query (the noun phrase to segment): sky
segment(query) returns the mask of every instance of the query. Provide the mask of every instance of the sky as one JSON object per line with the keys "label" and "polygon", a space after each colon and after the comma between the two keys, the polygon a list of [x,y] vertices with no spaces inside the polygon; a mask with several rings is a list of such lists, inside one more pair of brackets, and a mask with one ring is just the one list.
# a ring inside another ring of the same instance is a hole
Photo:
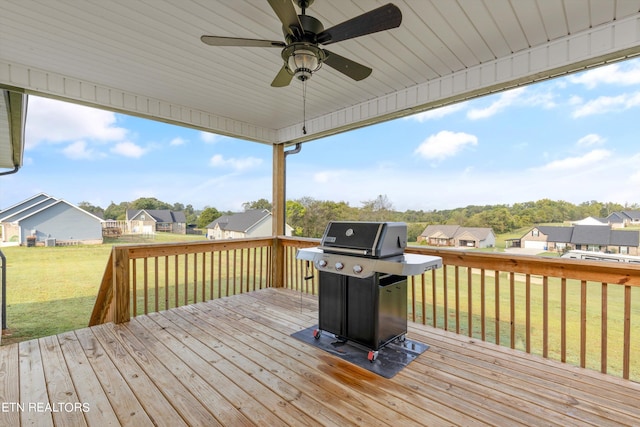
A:
{"label": "sky", "polygon": [[[384,194],[395,210],[440,210],[475,205],[511,204],[543,199],[562,200],[576,204],[593,200],[627,205],[640,204],[640,148],[638,126],[640,115],[640,59],[617,63],[515,89],[302,144],[302,152],[287,157],[287,200],[309,197],[319,200],[345,201],[355,208]],[[242,211],[242,203],[271,198],[272,150],[270,146],[30,95],[27,118],[24,165],[16,174],[0,176],[0,208],[6,208],[41,192],[74,203],[86,202],[102,207],[151,196],[171,204],[192,205],[196,210],[212,206],[220,211]]]}

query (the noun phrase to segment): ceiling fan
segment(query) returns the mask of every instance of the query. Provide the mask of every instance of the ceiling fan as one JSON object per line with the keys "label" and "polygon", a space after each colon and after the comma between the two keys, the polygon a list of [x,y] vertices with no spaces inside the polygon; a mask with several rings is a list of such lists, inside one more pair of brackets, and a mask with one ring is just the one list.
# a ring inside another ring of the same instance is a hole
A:
{"label": "ceiling fan", "polygon": [[295,0],[303,13],[298,15],[291,0],[267,0],[282,23],[285,42],[266,40],[205,35],[201,36],[202,43],[213,46],[268,47],[283,48],[281,54],[284,64],[271,84],[274,88],[288,86],[294,76],[301,81],[307,81],[324,63],[358,82],[371,74],[372,69],[366,66],[322,48],[318,45],[326,45],[401,26],[402,17],[400,9],[392,4],[388,4],[355,17],[325,30],[321,22],[317,19],[304,13],[314,0]]}

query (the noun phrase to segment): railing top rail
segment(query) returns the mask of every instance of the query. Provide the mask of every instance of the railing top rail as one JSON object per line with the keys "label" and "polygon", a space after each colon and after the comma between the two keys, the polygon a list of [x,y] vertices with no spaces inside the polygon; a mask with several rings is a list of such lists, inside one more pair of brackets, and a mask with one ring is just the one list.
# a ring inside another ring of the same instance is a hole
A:
{"label": "railing top rail", "polygon": [[167,256],[217,251],[223,251],[233,249],[238,249],[251,248],[263,246],[269,246],[273,244],[274,237],[262,237],[260,238],[245,238],[239,239],[217,240],[187,242],[169,243],[131,244],[113,246],[115,251],[125,251],[130,259],[143,258],[159,256]]}
{"label": "railing top rail", "polygon": [[602,261],[579,260],[528,255],[517,255],[506,253],[491,253],[468,251],[463,250],[423,248],[410,245],[405,252],[441,256],[444,265],[462,266],[488,270],[502,271],[562,278],[626,285],[640,286],[640,265]]}

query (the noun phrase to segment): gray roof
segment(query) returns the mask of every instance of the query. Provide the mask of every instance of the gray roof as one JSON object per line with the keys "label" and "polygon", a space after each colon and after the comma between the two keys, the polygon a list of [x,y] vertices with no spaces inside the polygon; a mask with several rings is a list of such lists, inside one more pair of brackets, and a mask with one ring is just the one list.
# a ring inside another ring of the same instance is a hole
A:
{"label": "gray roof", "polygon": [[126,213],[128,221],[129,220],[135,217],[141,212],[143,211],[150,215],[156,222],[161,223],[186,223],[186,217],[183,211],[174,211],[163,209],[129,209]]}
{"label": "gray roof", "polygon": [[609,244],[610,240],[611,229],[609,227],[582,225],[575,225],[571,239],[571,243],[576,244],[596,244],[598,245]]}
{"label": "gray roof", "polygon": [[[568,226],[537,226],[536,228],[542,233],[547,236],[547,242],[571,242],[571,238],[573,231],[574,227]],[[598,225],[594,227],[599,227]]]}
{"label": "gray roof", "polygon": [[548,242],[567,243],[586,245],[607,245],[636,247],[640,246],[640,234],[638,231],[618,230],[613,230],[609,227],[605,227],[596,225],[576,225],[572,227],[564,226],[540,226],[536,227],[540,232],[546,235]]}
{"label": "gray roof", "polygon": [[437,234],[441,234],[446,237],[453,238],[460,227],[459,225],[439,225],[428,225],[420,236],[427,237],[431,237]]}
{"label": "gray roof", "polygon": [[239,213],[236,213],[222,216],[210,223],[206,228],[211,229],[218,225],[221,230],[246,232],[248,230],[265,218],[271,215],[270,211],[266,210],[251,210]]}
{"label": "gray roof", "polygon": [[635,231],[612,230],[610,236],[610,245],[636,247],[640,246],[640,232]]}
{"label": "gray roof", "polygon": [[0,222],[10,223],[13,222],[18,222],[37,214],[55,205],[61,204],[65,204],[83,213],[100,221],[104,220],[90,212],[84,210],[73,204],[62,199],[55,198],[44,193],[40,193],[10,207],[0,211]]}
{"label": "gray roof", "polygon": [[630,219],[635,220],[640,220],[640,211],[634,210],[627,210],[620,212],[625,215]]}

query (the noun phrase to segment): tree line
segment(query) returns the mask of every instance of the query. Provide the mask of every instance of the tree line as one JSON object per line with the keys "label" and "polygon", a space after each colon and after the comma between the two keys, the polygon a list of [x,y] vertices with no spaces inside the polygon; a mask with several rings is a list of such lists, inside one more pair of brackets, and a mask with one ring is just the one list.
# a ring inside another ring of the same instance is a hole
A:
{"label": "tree line", "polygon": [[[624,205],[608,202],[588,201],[576,205],[569,202],[546,199],[521,203],[492,205],[476,205],[444,210],[415,210],[397,211],[386,195],[379,195],[376,199],[363,201],[360,206],[351,206],[348,202],[320,200],[309,197],[286,201],[286,222],[292,227],[294,236],[313,237],[321,237],[329,221],[402,221],[408,224],[409,240],[415,241],[427,225],[436,224],[452,224],[469,227],[488,227],[498,234],[506,233],[537,224],[570,221],[590,217],[603,218],[614,212],[640,209],[638,204]],[[78,206],[105,219],[125,220],[127,209],[165,209],[184,212],[189,224],[194,224],[199,228],[204,228],[213,221],[223,215],[233,213],[228,211],[219,211],[211,206],[198,211],[189,204],[163,202],[155,198],[140,198],[130,202],[112,203],[105,209],[83,201]],[[243,203],[243,210],[260,209],[272,210],[272,204],[266,198]]]}

